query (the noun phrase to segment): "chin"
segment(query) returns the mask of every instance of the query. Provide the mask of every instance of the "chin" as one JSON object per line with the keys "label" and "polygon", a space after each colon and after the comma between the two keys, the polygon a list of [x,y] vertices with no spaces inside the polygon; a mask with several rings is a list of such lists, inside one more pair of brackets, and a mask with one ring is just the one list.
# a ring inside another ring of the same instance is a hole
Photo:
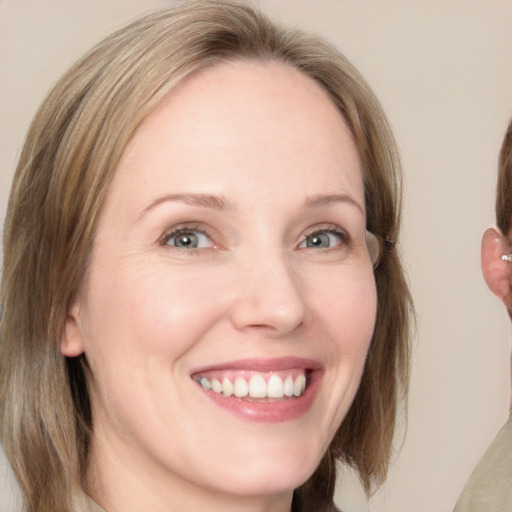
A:
{"label": "chin", "polygon": [[[226,492],[242,495],[275,495],[292,492],[306,482],[318,467],[321,457],[313,459],[306,454],[299,457],[284,453],[271,457],[261,457],[240,467],[235,471],[231,468],[226,468],[224,474],[219,476],[229,488]],[[216,480],[215,485],[219,485],[219,480]]]}

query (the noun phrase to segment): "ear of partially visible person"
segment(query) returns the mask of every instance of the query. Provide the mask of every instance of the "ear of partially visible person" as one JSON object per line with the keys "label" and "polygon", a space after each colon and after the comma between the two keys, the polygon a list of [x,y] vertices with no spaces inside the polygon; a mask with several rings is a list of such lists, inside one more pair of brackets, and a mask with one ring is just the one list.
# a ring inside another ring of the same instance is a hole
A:
{"label": "ear of partially visible person", "polygon": [[503,302],[510,312],[512,305],[512,264],[507,258],[511,251],[511,242],[501,232],[498,228],[488,228],[484,233],[482,239],[481,257],[482,273],[489,289]]}

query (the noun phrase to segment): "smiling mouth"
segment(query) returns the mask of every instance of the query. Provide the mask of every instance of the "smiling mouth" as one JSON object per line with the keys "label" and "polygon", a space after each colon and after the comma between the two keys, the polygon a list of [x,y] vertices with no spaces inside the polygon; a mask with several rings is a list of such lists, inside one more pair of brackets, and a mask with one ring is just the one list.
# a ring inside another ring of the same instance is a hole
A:
{"label": "smiling mouth", "polygon": [[211,391],[225,397],[233,396],[241,399],[263,401],[271,401],[291,399],[301,397],[309,385],[311,371],[306,369],[291,369],[278,371],[264,372],[241,370],[243,371],[217,371],[195,374],[193,378],[205,391]]}
{"label": "smiling mouth", "polygon": [[237,416],[243,420],[264,423],[278,423],[296,420],[307,414],[313,405],[321,387],[324,369],[320,363],[314,360],[296,357],[286,357],[274,359],[247,359],[196,369],[189,375],[200,390],[217,406]]}

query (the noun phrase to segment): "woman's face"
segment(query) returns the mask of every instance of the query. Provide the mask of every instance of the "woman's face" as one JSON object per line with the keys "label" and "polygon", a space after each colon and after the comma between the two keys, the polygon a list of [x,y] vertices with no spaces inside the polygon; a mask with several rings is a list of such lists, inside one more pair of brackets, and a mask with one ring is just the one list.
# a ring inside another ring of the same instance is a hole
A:
{"label": "woman's face", "polygon": [[104,502],[116,486],[130,502],[170,494],[174,503],[192,489],[196,500],[209,496],[283,498],[313,473],[343,419],[357,391],[374,325],[376,294],[372,265],[365,242],[365,201],[359,157],[348,127],[325,93],[311,79],[293,68],[277,63],[233,62],[202,70],[183,80],[142,124],[124,152],[99,217],[93,249],[81,292],[68,317],[61,352],[72,357],[84,351],[89,363],[93,422],[92,467],[105,485]]}

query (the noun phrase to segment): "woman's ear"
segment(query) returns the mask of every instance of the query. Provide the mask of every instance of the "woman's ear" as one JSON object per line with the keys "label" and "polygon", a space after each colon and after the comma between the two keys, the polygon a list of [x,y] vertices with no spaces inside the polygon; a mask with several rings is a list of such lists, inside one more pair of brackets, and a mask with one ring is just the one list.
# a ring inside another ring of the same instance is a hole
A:
{"label": "woman's ear", "polygon": [[489,288],[496,296],[500,298],[509,311],[512,307],[512,298],[511,294],[512,276],[512,263],[502,259],[502,256],[511,252],[510,244],[505,236],[496,228],[488,228],[484,233],[482,238],[481,257],[481,264],[484,278]]}
{"label": "woman's ear", "polygon": [[67,357],[75,357],[81,355],[84,351],[82,332],[80,321],[80,308],[78,303],[74,303],[68,312],[66,318],[63,332],[60,344],[60,352]]}

